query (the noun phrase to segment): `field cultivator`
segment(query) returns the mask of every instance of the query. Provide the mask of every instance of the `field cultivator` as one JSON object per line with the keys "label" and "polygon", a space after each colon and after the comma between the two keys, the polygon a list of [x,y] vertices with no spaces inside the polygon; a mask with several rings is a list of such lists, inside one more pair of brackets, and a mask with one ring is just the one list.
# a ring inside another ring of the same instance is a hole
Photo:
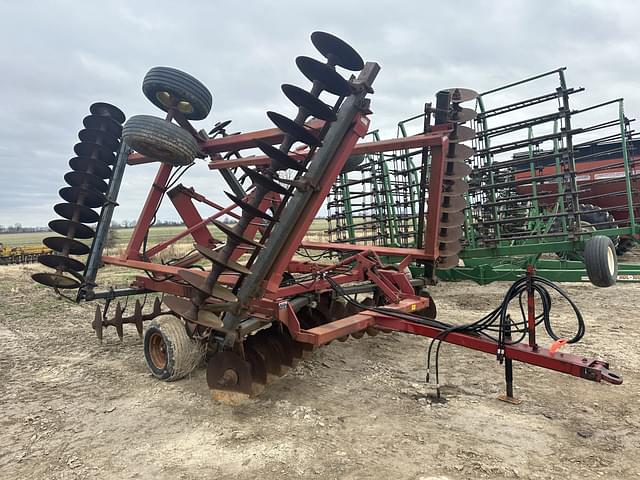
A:
{"label": "field cultivator", "polygon": [[[579,281],[588,279],[598,286],[610,286],[616,281],[640,281],[640,265],[617,264],[616,254],[621,255],[633,247],[640,235],[640,226],[637,221],[640,210],[640,140],[635,139],[630,120],[625,116],[622,98],[578,109],[570,107],[569,98],[584,89],[567,87],[564,68],[556,70],[486,92],[475,98],[477,114],[463,133],[474,148],[464,172],[469,184],[464,194],[464,215],[458,215],[458,222],[465,235],[461,245],[456,245],[464,265],[440,263],[438,277],[444,279],[473,279],[481,283],[497,280],[515,280],[533,263],[541,276],[556,281]],[[423,210],[429,195],[429,159],[425,149],[406,149],[400,151],[368,155],[356,168],[339,176],[328,201],[329,238],[331,242],[402,247],[421,247]],[[399,136],[409,138],[409,131],[431,131],[440,124],[433,116],[437,109],[427,103],[424,113],[398,123]],[[539,94],[522,99],[521,87],[530,95],[537,87]],[[508,98],[510,103],[504,104],[494,98]],[[548,86],[552,78],[557,78],[558,85]],[[541,254],[553,254],[553,258],[542,258]]]}
{"label": "field cultivator", "polygon": [[[144,354],[151,372],[161,380],[175,380],[188,374],[205,356],[208,384],[215,397],[229,400],[260,392],[275,377],[280,376],[317,347],[336,341],[394,331],[430,337],[432,347],[444,341],[492,354],[506,366],[509,397],[512,359],[598,382],[622,383],[604,361],[554,351],[564,340],[552,331],[550,316],[552,284],[530,273],[513,284],[501,305],[485,317],[469,325],[456,325],[436,317],[435,302],[424,289],[426,278],[412,278],[406,267],[417,260],[434,269],[436,264],[454,266],[460,246],[468,164],[472,149],[462,144],[473,132],[460,125],[476,114],[460,104],[476,99],[472,90],[450,89],[437,94],[436,127],[419,135],[387,141],[359,142],[369,131],[370,100],[379,65],[363,61],[359,54],[343,41],[327,33],[314,32],[310,40],[327,62],[301,56],[295,63],[312,84],[310,91],[286,84],[281,89],[297,108],[295,119],[271,111],[266,114],[277,128],[227,135],[228,122],[217,123],[210,132],[195,129],[190,121],[207,118],[213,98],[204,85],[186,73],[162,66],[151,69],[142,83],[146,98],[168,113],[165,118],[137,115],[125,121],[119,110],[100,104],[100,113],[94,112],[96,131],[85,135],[72,168],[79,173],[58,212],[65,218],[51,227],[63,236],[45,240],[59,254],[41,257],[42,263],[55,269],[55,273],[36,274],[33,279],[60,292],[77,290],[76,301],[100,300],[92,325],[101,340],[110,326],[123,338],[123,324],[133,324],[142,336],[145,321],[151,320],[144,334]],[[420,246],[391,248],[353,245],[336,261],[299,260],[304,236],[321,209],[336,179],[363,160],[361,155],[426,147],[430,159],[429,194]],[[160,164],[126,250],[119,258],[101,254],[125,168],[152,162]],[[178,182],[196,158],[208,157],[210,170],[218,170],[228,186],[229,206],[222,206]],[[149,245],[146,238],[163,198],[168,197],[185,223],[184,231],[157,245]],[[140,270],[130,287],[99,289],[95,276],[101,264]],[[194,240],[193,252],[162,264],[157,255],[187,235]],[[548,349],[537,344],[536,327],[542,323],[557,345]],[[577,309],[578,332],[568,343],[576,343],[584,333],[584,323]],[[518,302],[529,301],[527,314],[515,321]],[[145,297],[157,293],[151,312],[145,313]],[[118,300],[136,296],[132,313]],[[212,208],[210,216],[202,217],[195,205]],[[74,239],[92,237],[90,248]],[[84,265],[70,256],[89,255]],[[212,235],[207,226],[215,225],[221,234]],[[382,262],[382,257],[397,257],[396,263]],[[348,81],[339,71],[354,72]],[[434,379],[439,386],[437,362]],[[92,208],[102,206],[99,216]],[[85,225],[96,222],[95,230]]]}
{"label": "field cultivator", "polygon": [[0,242],[0,265],[31,263],[36,262],[41,254],[42,255],[52,253],[52,250],[44,246],[6,246],[6,247]]}

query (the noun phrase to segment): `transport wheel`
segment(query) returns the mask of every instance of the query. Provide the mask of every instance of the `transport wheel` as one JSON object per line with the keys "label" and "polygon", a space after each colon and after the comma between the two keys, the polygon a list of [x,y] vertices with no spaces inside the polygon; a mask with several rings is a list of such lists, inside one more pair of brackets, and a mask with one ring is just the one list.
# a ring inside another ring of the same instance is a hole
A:
{"label": "transport wheel", "polygon": [[154,67],[146,74],[142,84],[143,93],[151,102],[162,110],[167,111],[174,105],[184,114],[185,118],[192,120],[201,120],[207,117],[212,107],[212,94],[202,83],[192,76],[179,70],[168,67]]}
{"label": "transport wheel", "polygon": [[586,242],[584,253],[584,261],[589,279],[595,285],[601,287],[610,287],[616,283],[618,268],[618,263],[614,244],[609,237],[601,236],[594,236]]}
{"label": "transport wheel", "polygon": [[200,154],[197,142],[187,131],[176,125],[163,119],[147,115],[138,115],[130,118],[123,127],[123,140],[132,148],[141,154],[159,161],[176,166],[187,165],[193,162],[194,158]]}
{"label": "transport wheel", "polygon": [[173,381],[181,379],[193,371],[202,361],[204,350],[199,343],[188,337],[183,321],[172,315],[162,315],[153,320],[149,325],[144,337],[144,353],[146,362],[153,376],[164,381]]}

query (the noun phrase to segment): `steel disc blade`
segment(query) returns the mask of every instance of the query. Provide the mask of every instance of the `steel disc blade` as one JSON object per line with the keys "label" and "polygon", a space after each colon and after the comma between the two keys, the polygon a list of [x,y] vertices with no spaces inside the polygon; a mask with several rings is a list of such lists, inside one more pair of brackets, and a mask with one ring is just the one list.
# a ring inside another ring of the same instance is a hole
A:
{"label": "steel disc blade", "polygon": [[464,224],[465,216],[463,212],[445,212],[442,216],[440,223],[441,227],[447,228],[448,227],[462,226]]}
{"label": "steel disc blade", "polygon": [[94,230],[82,223],[64,219],[51,220],[48,225],[51,230],[61,235],[71,237],[69,238],[89,239],[95,236]]}
{"label": "steel disc blade", "polygon": [[231,122],[232,124],[232,120],[227,120],[225,121],[216,123],[214,126],[208,133],[210,135],[216,134],[224,130]]}
{"label": "steel disc blade", "polygon": [[107,132],[119,139],[121,138],[122,130],[122,125],[117,122],[109,117],[97,115],[87,115],[83,120],[83,124],[85,128],[91,129],[95,129]]}
{"label": "steel disc blade", "polygon": [[459,258],[456,254],[451,256],[445,257],[441,257],[437,264],[437,268],[442,269],[448,269],[453,268],[458,266],[459,262]]}
{"label": "steel disc blade", "polygon": [[68,277],[64,275],[56,273],[36,273],[31,276],[32,279],[38,283],[50,287],[60,289],[75,289],[80,287],[81,283],[77,279]]}
{"label": "steel disc blade", "polygon": [[461,125],[458,125],[456,131],[451,133],[449,137],[450,142],[454,143],[458,143],[472,140],[476,138],[476,134],[475,130],[469,127]]}
{"label": "steel disc blade", "polygon": [[59,191],[59,195],[66,201],[70,203],[77,203],[82,204],[90,208],[94,208],[102,206],[106,202],[106,198],[102,193],[89,189],[81,187],[64,187]]}
{"label": "steel disc blade", "polygon": [[248,395],[253,394],[252,385],[251,365],[234,352],[228,351],[222,351],[211,356],[207,364],[207,383],[210,389],[242,393]]}
{"label": "steel disc blade", "polygon": [[82,187],[87,187],[103,193],[105,193],[108,189],[107,183],[97,176],[92,174],[83,172],[71,171],[64,176],[65,181],[71,186]]}
{"label": "steel disc blade", "polygon": [[44,245],[55,251],[63,253],[66,250],[69,254],[76,255],[87,255],[90,251],[90,247],[83,243],[73,239],[64,237],[48,237],[43,240]]}
{"label": "steel disc blade", "polygon": [[351,91],[351,87],[348,81],[346,80],[330,66],[307,56],[300,56],[296,58],[296,64],[305,77],[313,82],[318,81],[326,91],[338,96],[342,97],[350,95]]}
{"label": "steel disc blade", "polygon": [[243,171],[250,179],[254,185],[259,185],[266,189],[274,192],[284,196],[288,196],[289,194],[288,190],[270,178],[255,170],[242,166]]}
{"label": "steel disc blade", "polygon": [[463,162],[453,161],[448,161],[445,165],[444,179],[449,180],[454,180],[463,178],[469,175],[473,171],[472,167],[468,164]]}
{"label": "steel disc blade", "polygon": [[476,118],[477,114],[475,110],[467,108],[462,108],[458,109],[454,109],[449,112],[449,116],[448,121],[452,123],[464,123],[473,119]]}
{"label": "steel disc blade", "polygon": [[440,230],[438,240],[441,243],[458,242],[463,236],[463,230],[461,226],[453,226],[451,227],[441,227]]}
{"label": "steel disc blade", "polygon": [[193,303],[188,299],[171,295],[165,295],[163,302],[168,308],[179,316],[196,324],[198,319],[197,313],[197,309]]}
{"label": "steel disc blade", "polygon": [[66,256],[53,254],[46,254],[38,256],[38,262],[48,267],[55,269],[59,269],[63,271],[71,271],[80,272],[84,270],[85,266],[82,262]]}
{"label": "steel disc blade", "polygon": [[316,31],[311,34],[311,41],[316,48],[331,64],[340,66],[348,70],[355,71],[360,71],[364,66],[364,62],[361,56],[348,44],[339,38],[331,34],[320,31]]}
{"label": "steel disc blade", "polygon": [[[217,314],[234,310],[237,306],[237,302],[231,302],[211,303],[209,302],[201,305],[199,312],[205,311],[211,312]],[[222,325],[219,329],[223,329]]]}
{"label": "steel disc blade", "polygon": [[450,149],[451,155],[447,154],[447,161],[458,161],[462,162],[470,158],[475,155],[475,150],[467,145],[461,144],[454,144]]}
{"label": "steel disc blade", "polygon": [[460,195],[467,193],[469,189],[467,181],[462,180],[458,180],[452,181],[446,180],[443,182],[444,192],[449,194]]}
{"label": "steel disc blade", "polygon": [[274,221],[273,217],[267,213],[262,211],[256,207],[253,206],[239,197],[231,193],[225,191],[225,193],[229,199],[241,208],[241,209],[254,217],[262,218],[270,222]]}
{"label": "steel disc blade", "polygon": [[102,145],[95,143],[81,142],[74,145],[74,152],[78,155],[100,160],[110,165],[114,165],[116,162],[116,158],[112,151]]}
{"label": "steel disc blade", "polygon": [[285,116],[273,111],[268,111],[267,115],[272,122],[282,131],[292,137],[296,140],[306,144],[311,147],[316,147],[321,144],[320,140],[310,131],[302,125],[299,124]]}
{"label": "steel disc blade", "polygon": [[120,124],[124,123],[126,118],[124,113],[119,109],[113,105],[103,102],[96,102],[90,106],[90,112],[95,115],[104,116],[108,117]]}
{"label": "steel disc blade", "polygon": [[267,342],[264,334],[257,334],[248,337],[246,343],[249,346],[261,354],[265,361],[265,365],[269,374],[279,376],[285,375],[286,371],[282,364],[282,360],[277,350],[274,350],[272,346]]}
{"label": "steel disc blade", "polygon": [[112,172],[107,163],[101,160],[88,157],[75,157],[69,160],[70,167],[75,171],[89,173],[97,176],[103,179],[111,178]]}
{"label": "steel disc blade", "polygon": [[255,141],[257,147],[276,164],[278,170],[292,169],[298,171],[303,171],[304,167],[301,163],[288,155],[288,154],[269,144],[260,140]]}
{"label": "steel disc blade", "polygon": [[264,246],[254,240],[246,238],[234,232],[232,228],[225,224],[216,220],[212,220],[212,223],[218,228],[229,238],[234,240],[239,243],[247,244],[253,246],[257,248],[261,248]]}
{"label": "steel disc blade", "polygon": [[219,285],[214,285],[210,290],[205,285],[207,277],[199,274],[194,271],[185,269],[181,269],[176,273],[185,281],[197,289],[209,295],[227,302],[237,302],[237,297],[228,289]]}
{"label": "steel disc blade", "polygon": [[219,254],[213,250],[207,247],[199,245],[196,245],[196,248],[200,254],[214,263],[219,265],[226,269],[239,273],[243,275],[248,275],[252,272],[242,265],[238,263],[231,260],[224,262],[219,258]]}
{"label": "steel disc blade", "polygon": [[86,128],[78,132],[79,139],[83,142],[93,143],[101,145],[113,152],[119,151],[120,143],[117,137],[106,131],[95,129],[90,129]]}
{"label": "steel disc blade", "polygon": [[69,220],[74,220],[86,224],[91,224],[95,223],[100,219],[100,215],[92,209],[80,204],[72,203],[59,203],[54,206],[54,211],[60,216]]}
{"label": "steel disc blade", "polygon": [[212,328],[218,330],[223,329],[223,323],[219,316],[213,312],[201,308],[198,312],[197,321],[196,323],[205,327]]}
{"label": "steel disc blade", "polygon": [[460,241],[441,243],[439,249],[441,256],[452,256],[457,254],[462,251],[463,247]]}
{"label": "steel disc blade", "polygon": [[459,103],[474,100],[480,95],[476,91],[466,88],[451,88],[445,91],[449,91],[451,102]]}
{"label": "steel disc blade", "polygon": [[444,196],[442,205],[441,210],[443,213],[458,212],[462,211],[467,208],[467,203],[463,196],[458,195],[453,196]]}
{"label": "steel disc blade", "polygon": [[294,358],[293,353],[283,341],[281,341],[281,335],[272,331],[269,335],[266,335],[266,341],[270,343],[272,348],[277,351],[281,359],[283,365],[287,367],[293,367],[294,362]]}
{"label": "steel disc blade", "polygon": [[300,108],[304,108],[311,115],[316,118],[329,122],[334,122],[337,118],[331,107],[309,92],[299,87],[288,84],[283,84],[281,87],[283,92],[291,102]]}
{"label": "steel disc blade", "polygon": [[268,381],[266,360],[259,351],[245,343],[244,350],[245,358],[251,366],[251,372],[253,381],[262,385],[266,385]]}

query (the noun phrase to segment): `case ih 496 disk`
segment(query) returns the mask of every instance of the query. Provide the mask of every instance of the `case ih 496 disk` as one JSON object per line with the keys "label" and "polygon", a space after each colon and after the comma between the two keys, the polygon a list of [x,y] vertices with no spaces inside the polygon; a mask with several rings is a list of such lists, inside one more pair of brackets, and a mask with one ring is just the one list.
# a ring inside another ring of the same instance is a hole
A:
{"label": "case ih 496 disk", "polygon": [[[64,176],[69,186],[59,191],[65,202],[54,207],[62,219],[52,221],[49,227],[60,235],[43,240],[55,253],[39,257],[41,263],[56,270],[33,275],[34,280],[58,291],[77,290],[76,301],[105,300],[104,306],[97,305],[93,327],[101,340],[105,326],[113,326],[122,339],[124,324],[133,324],[142,336],[144,320],[152,320],[144,334],[144,353],[151,372],[160,380],[175,380],[188,374],[205,356],[208,385],[218,399],[255,394],[317,347],[339,340],[396,331],[432,338],[432,346],[444,341],[495,355],[506,366],[507,398],[511,398],[511,361],[516,360],[598,382],[622,383],[603,361],[556,351],[563,342],[576,343],[584,333],[584,321],[575,307],[579,331],[572,339],[558,339],[550,324],[552,284],[532,273],[513,283],[501,305],[479,321],[462,326],[436,317],[435,304],[423,287],[432,279],[411,277],[406,266],[420,260],[428,273],[457,263],[466,187],[472,149],[462,143],[470,137],[469,127],[461,126],[476,114],[460,104],[475,99],[476,93],[465,88],[439,91],[435,127],[428,133],[387,141],[356,143],[368,132],[372,87],[380,66],[364,61],[354,49],[333,35],[316,31],[310,38],[326,62],[303,56],[296,59],[297,68],[312,82],[310,92],[286,83],[281,89],[298,109],[294,120],[275,112],[266,113],[277,128],[226,136],[227,122],[217,124],[211,132],[196,131],[189,120],[203,120],[211,110],[212,98],[206,87],[189,75],[171,68],[155,67],[144,78],[143,91],[149,100],[167,113],[166,118],[138,115],[128,119],[114,106],[103,103],[92,104],[70,164],[73,171]],[[298,261],[295,254],[340,172],[356,154],[426,147],[430,158],[429,193],[421,248],[344,247],[339,261]],[[125,253],[118,257],[102,255],[125,167],[158,161],[159,167]],[[228,185],[231,204],[225,208],[177,182],[196,158],[210,157],[210,168],[219,170]],[[166,194],[185,223],[185,230],[169,240],[152,246],[147,244],[149,229]],[[101,264],[137,269],[143,273],[126,289],[97,289],[96,275]],[[157,261],[158,254],[185,236],[193,237],[194,252],[167,264]],[[136,300],[133,313],[126,316],[118,298],[158,293],[151,312],[143,313],[144,302]],[[542,324],[555,342],[549,349],[539,346],[535,329]],[[215,212],[203,219],[194,202],[211,207]],[[265,155],[242,156],[242,151],[257,148]],[[338,68],[357,73],[345,80]],[[509,306],[522,313],[520,320],[511,316]],[[395,264],[382,263],[381,257],[399,259]],[[235,218],[235,225],[221,222],[222,218]],[[212,224],[220,231],[213,236],[208,227]],[[321,93],[332,101],[332,106],[319,98]],[[305,146],[290,151],[297,141]],[[91,246],[76,239],[92,239]],[[85,263],[76,257],[87,255]]]}

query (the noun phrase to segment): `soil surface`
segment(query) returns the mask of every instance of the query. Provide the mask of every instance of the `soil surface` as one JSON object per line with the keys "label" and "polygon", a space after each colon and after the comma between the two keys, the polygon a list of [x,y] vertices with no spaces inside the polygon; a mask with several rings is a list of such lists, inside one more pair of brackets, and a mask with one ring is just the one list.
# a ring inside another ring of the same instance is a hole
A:
{"label": "soil surface", "polygon": [[[503,391],[503,370],[493,356],[445,344],[439,361],[444,402],[434,401],[434,384],[424,384],[427,339],[398,334],[387,334],[328,345],[267,388],[261,395],[235,407],[212,402],[202,367],[185,380],[172,383],[157,382],[148,372],[134,326],[126,325],[124,343],[120,343],[113,328],[106,331],[104,345],[98,344],[90,325],[95,304],[76,305],[56,298],[51,290],[34,285],[28,275],[38,270],[36,265],[0,267],[0,471],[1,479],[125,479],[284,478],[533,479],[640,479],[640,330],[637,307],[640,285],[626,284],[603,290],[586,284],[563,285],[583,312],[588,329],[582,343],[564,347],[564,351],[605,358],[624,379],[623,386],[595,383],[527,365],[515,364],[515,390],[522,403],[516,406],[496,400]],[[501,282],[482,287],[471,283],[442,283],[432,289],[442,321],[470,322],[497,307],[509,285]],[[568,337],[576,327],[569,308],[557,301],[554,305],[556,329]]]}

